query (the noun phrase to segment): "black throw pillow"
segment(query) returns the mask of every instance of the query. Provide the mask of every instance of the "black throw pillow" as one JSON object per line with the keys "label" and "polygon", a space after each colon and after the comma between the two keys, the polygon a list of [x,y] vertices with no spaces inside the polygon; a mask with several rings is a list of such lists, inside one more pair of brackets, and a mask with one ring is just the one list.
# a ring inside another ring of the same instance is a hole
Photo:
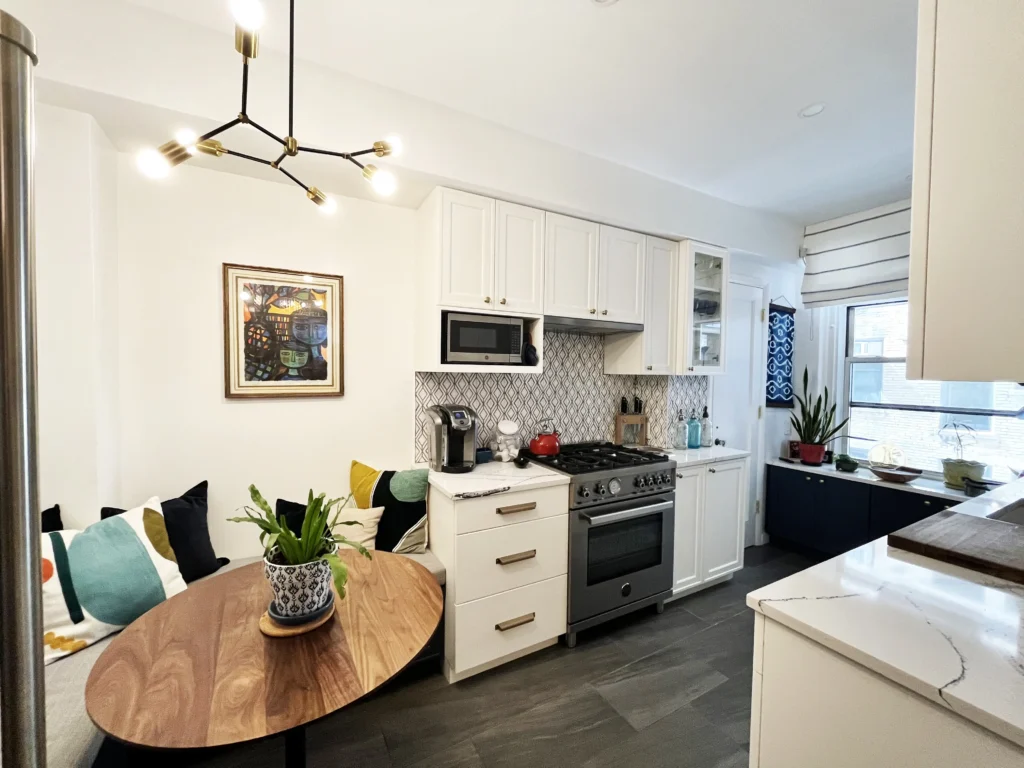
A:
{"label": "black throw pillow", "polygon": [[301,531],[307,509],[307,505],[294,502],[282,499],[278,499],[276,503],[275,510],[276,515],[279,519],[283,516],[290,530],[297,536],[301,536]]}
{"label": "black throw pillow", "polygon": [[[208,526],[208,481],[204,481],[178,498],[160,501],[171,547],[174,552],[179,569],[185,582],[189,583],[215,572],[230,561],[216,556],[210,538]],[[126,511],[124,509],[105,507],[101,509],[101,520]]]}
{"label": "black throw pillow", "polygon": [[58,504],[42,512],[42,525],[41,529],[42,533],[54,532],[63,530],[63,526],[59,504]]}

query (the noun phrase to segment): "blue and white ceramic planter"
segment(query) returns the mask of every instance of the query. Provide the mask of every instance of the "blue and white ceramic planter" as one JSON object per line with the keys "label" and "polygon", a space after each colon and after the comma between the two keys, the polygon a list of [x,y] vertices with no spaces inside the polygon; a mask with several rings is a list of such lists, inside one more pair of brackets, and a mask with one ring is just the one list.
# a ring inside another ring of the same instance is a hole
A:
{"label": "blue and white ceramic planter", "polygon": [[327,561],[320,560],[300,565],[279,565],[274,563],[267,557],[264,561],[266,577],[272,588],[277,610],[284,616],[299,617],[315,613],[329,601],[332,589],[332,573]]}

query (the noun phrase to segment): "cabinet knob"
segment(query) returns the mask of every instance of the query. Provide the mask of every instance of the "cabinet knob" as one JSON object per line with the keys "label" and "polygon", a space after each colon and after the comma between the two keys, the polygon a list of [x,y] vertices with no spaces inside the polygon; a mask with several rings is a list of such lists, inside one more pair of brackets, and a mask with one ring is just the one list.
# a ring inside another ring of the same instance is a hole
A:
{"label": "cabinet knob", "polygon": [[501,305],[505,305],[507,303],[505,298],[500,299],[500,303]]}
{"label": "cabinet knob", "polygon": [[819,479],[819,483],[822,484],[824,484],[825,480],[823,479]]}
{"label": "cabinet knob", "polygon": [[716,473],[716,469],[714,468],[709,468],[708,472],[709,471],[711,473]]}
{"label": "cabinet knob", "polygon": [[484,300],[486,304],[487,303],[491,303],[491,297],[487,296]]}
{"label": "cabinet knob", "polygon": [[692,366],[688,367],[688,370],[692,372],[693,370],[694,372],[694,368],[695,367]]}
{"label": "cabinet knob", "polygon": [[683,478],[683,474],[682,473],[678,473],[676,474],[677,478],[681,479]]}
{"label": "cabinet knob", "polygon": [[807,481],[811,481],[812,478],[809,476],[805,476],[805,480]]}
{"label": "cabinet knob", "polygon": [[590,314],[596,314],[597,310],[592,308],[592,309],[589,310]]}
{"label": "cabinet knob", "polygon": [[924,501],[924,506],[931,506],[931,501],[927,500]]}
{"label": "cabinet knob", "polygon": [[604,310],[602,310],[601,314],[604,315],[608,315],[608,310],[606,309]]}
{"label": "cabinet knob", "polygon": [[649,365],[646,367],[648,371],[649,371],[653,370],[653,366]]}

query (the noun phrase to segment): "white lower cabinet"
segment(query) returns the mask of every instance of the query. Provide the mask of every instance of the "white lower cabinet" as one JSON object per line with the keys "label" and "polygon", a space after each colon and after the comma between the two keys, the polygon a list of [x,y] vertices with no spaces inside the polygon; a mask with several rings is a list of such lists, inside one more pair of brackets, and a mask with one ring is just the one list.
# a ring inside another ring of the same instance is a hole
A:
{"label": "white lower cabinet", "polygon": [[428,498],[430,548],[446,568],[444,675],[453,683],[554,643],[566,631],[568,550],[568,487],[564,485],[455,501],[431,487]]}
{"label": "white lower cabinet", "polygon": [[743,543],[747,465],[746,458],[677,469],[673,592],[677,595],[690,591],[702,584],[718,580],[743,568]]}

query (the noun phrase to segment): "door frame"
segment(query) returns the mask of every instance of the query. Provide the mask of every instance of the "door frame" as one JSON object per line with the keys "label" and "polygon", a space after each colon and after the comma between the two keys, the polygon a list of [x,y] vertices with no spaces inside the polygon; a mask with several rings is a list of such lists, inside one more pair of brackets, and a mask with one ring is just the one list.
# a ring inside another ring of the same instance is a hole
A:
{"label": "door frame", "polygon": [[[757,373],[758,397],[756,401],[759,411],[756,434],[751,449],[749,469],[755,476],[756,499],[747,499],[747,514],[744,518],[744,543],[746,525],[749,514],[754,514],[754,546],[761,546],[769,541],[764,527],[765,505],[766,464],[764,459],[766,435],[765,422],[768,336],[767,331],[767,318],[770,301],[770,286],[767,280],[731,271],[728,282],[760,289],[762,294],[762,320],[760,324],[760,339],[755,338],[751,353],[758,355],[758,364],[754,368]],[[713,409],[715,382],[716,377],[712,374],[709,392],[709,406]]]}

